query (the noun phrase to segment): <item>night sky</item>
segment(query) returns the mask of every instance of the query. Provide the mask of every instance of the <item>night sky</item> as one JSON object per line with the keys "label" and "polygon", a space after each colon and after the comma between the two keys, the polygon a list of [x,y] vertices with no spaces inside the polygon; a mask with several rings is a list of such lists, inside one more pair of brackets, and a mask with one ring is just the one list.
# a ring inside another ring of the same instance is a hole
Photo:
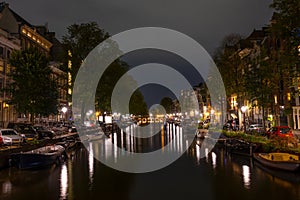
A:
{"label": "night sky", "polygon": [[[84,1],[66,0],[28,0],[24,1],[16,0],[7,0],[6,2],[10,4],[10,8],[34,25],[43,25],[47,23],[50,30],[55,32],[58,40],[65,34],[69,25],[76,23],[85,23],[93,21],[97,22],[101,28],[113,35],[126,30],[139,27],[162,27],[177,30],[191,37],[200,43],[208,52],[212,56],[224,37],[232,33],[237,33],[246,38],[254,29],[258,29],[269,24],[273,11],[269,6],[272,0],[180,0],[153,0],[149,1],[143,0],[88,0]],[[202,80],[200,75],[185,61],[165,52],[151,50],[133,53],[123,57],[128,64],[132,67],[147,63],[153,62],[165,64],[171,66],[182,73],[192,85],[198,85]],[[166,96],[174,97],[168,89],[154,85],[150,86],[148,85],[141,88],[143,94],[147,101],[149,107],[155,103],[159,103],[160,99]]]}
{"label": "night sky", "polygon": [[233,33],[238,33],[244,36],[249,35],[253,29],[259,29],[269,23],[273,11],[268,7],[272,0],[173,0],[153,0],[149,1],[145,0],[123,0],[119,1],[113,0],[87,0],[83,1],[67,0],[53,0],[49,1],[43,0],[28,0],[24,1],[16,0],[7,0],[6,2],[10,4],[10,7],[31,23],[36,25],[48,23],[50,30],[56,32],[58,39],[66,33],[66,27],[74,23],[78,23],[95,21],[104,29],[112,35],[131,28],[150,26],[163,27],[173,29],[184,33],[197,40],[208,52],[212,54],[224,36]]}

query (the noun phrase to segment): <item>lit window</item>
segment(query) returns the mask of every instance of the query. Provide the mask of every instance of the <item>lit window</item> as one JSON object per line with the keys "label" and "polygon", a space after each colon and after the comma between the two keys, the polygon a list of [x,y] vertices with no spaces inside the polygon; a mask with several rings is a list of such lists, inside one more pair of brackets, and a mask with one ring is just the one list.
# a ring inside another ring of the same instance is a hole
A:
{"label": "lit window", "polygon": [[9,74],[11,70],[10,64],[7,64],[6,67],[6,74]]}
{"label": "lit window", "polygon": [[70,94],[71,96],[72,92],[71,88],[70,87],[68,90],[68,94]]}
{"label": "lit window", "polygon": [[72,67],[72,63],[69,59],[68,64],[68,68],[71,69]]}
{"label": "lit window", "polygon": [[0,72],[3,72],[4,70],[4,65],[3,61],[0,61]]}
{"label": "lit window", "polygon": [[72,77],[70,72],[68,72],[68,85],[72,86],[70,85],[72,85]]}

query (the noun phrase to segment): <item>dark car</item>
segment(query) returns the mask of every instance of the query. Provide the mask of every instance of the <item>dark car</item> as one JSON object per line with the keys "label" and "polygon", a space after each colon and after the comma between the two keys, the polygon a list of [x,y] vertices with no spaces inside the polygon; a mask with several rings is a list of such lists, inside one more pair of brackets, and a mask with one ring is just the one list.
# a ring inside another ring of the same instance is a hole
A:
{"label": "dark car", "polygon": [[223,130],[235,130],[233,131],[239,130],[239,123],[238,119],[230,119],[232,120],[228,120],[223,126]]}
{"label": "dark car", "polygon": [[38,133],[38,138],[41,139],[48,138],[52,139],[55,135],[54,131],[50,130],[49,130],[45,127],[41,125],[35,125],[33,126],[34,130]]}
{"label": "dark car", "polygon": [[269,137],[273,136],[284,137],[294,137],[292,130],[289,126],[277,126],[270,128],[267,132],[267,136]]}
{"label": "dark car", "polygon": [[9,123],[7,127],[8,128],[16,130],[19,134],[24,135],[25,139],[28,140],[39,139],[38,134],[35,130],[31,124],[25,123]]}

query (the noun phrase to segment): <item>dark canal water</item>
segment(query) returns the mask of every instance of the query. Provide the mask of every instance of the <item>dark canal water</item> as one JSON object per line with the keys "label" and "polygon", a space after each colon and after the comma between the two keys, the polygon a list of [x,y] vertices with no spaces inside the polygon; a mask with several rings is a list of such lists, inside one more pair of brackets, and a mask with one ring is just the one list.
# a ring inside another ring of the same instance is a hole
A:
{"label": "dark canal water", "polygon": [[172,200],[193,199],[229,200],[242,199],[261,199],[284,200],[296,200],[300,199],[300,174],[276,172],[264,169],[250,158],[231,154],[228,154],[222,145],[216,145],[211,152],[205,151],[205,157],[201,156],[200,145],[197,145],[202,141],[196,140],[191,147],[176,161],[170,165],[160,170],[152,172],[140,174],[134,174],[117,171],[106,166],[93,157],[94,151],[88,151],[85,147],[79,148],[71,152],[72,157],[60,165],[38,170],[20,170],[12,168],[6,169],[0,171],[0,199],[3,200],[11,199],[15,200],[22,199],[34,199],[45,200],[66,199],[87,200],[92,199],[115,200],[145,200],[168,199]]}

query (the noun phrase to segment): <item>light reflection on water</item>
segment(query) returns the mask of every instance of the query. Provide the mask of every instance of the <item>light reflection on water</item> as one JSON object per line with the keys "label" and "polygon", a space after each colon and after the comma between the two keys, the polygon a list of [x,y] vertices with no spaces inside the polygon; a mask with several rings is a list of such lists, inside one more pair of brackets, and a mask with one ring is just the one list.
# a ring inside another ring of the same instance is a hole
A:
{"label": "light reflection on water", "polygon": [[[100,145],[96,142],[88,144],[87,152],[84,148],[74,151],[74,156],[61,165],[53,169],[40,171],[28,171],[12,170],[5,170],[0,172],[0,198],[5,200],[10,199],[47,199],[45,196],[50,195],[48,199],[100,199],[113,200],[118,199],[131,200],[170,199],[174,200],[181,199],[204,199],[221,200],[265,198],[272,196],[272,200],[293,199],[300,199],[300,181],[296,182],[289,181],[278,178],[261,169],[248,157],[242,157],[227,153],[222,147],[218,147],[209,152],[206,145],[210,144],[196,140],[186,153],[172,165],[160,170],[156,172],[136,175],[136,174],[125,173],[116,171],[105,166],[92,157],[100,153],[107,156],[114,156],[116,160],[120,155],[116,154],[115,147],[108,141],[113,139],[117,144],[117,137],[100,140],[106,145]],[[137,148],[136,141],[129,137],[124,135],[120,145],[126,148]],[[154,140],[149,144],[154,145],[161,145],[173,138],[172,134],[167,132],[159,136],[159,142]],[[185,142],[176,143],[171,149],[180,151],[184,149]],[[175,137],[182,138],[182,133],[179,129]],[[208,192],[212,194],[212,198],[207,198],[204,194]],[[292,174],[291,179],[299,175]],[[25,181],[29,176],[33,177],[29,180]],[[99,150],[99,146],[106,147]],[[184,138],[181,142],[190,138]],[[36,177],[36,180],[30,180]],[[31,194],[35,195],[33,198]]]}
{"label": "light reflection on water", "polygon": [[216,153],[212,152],[211,151],[212,161],[212,167],[215,169],[217,165],[217,157]]}
{"label": "light reflection on water", "polygon": [[251,175],[250,171],[250,167],[246,165],[243,165],[242,168],[243,179],[244,187],[247,189],[249,189],[251,184],[251,179],[250,175]]}
{"label": "light reflection on water", "polygon": [[94,168],[94,156],[93,143],[90,143],[89,146],[89,155],[88,159],[89,163],[89,176],[91,186],[93,184]]}
{"label": "light reflection on water", "polygon": [[67,163],[64,163],[61,168],[60,179],[60,199],[67,199],[68,189],[68,170],[66,164]]}
{"label": "light reflection on water", "polygon": [[2,185],[2,190],[3,194],[5,194],[6,195],[11,193],[12,189],[12,185],[10,181],[11,180],[9,180],[5,181]]}

